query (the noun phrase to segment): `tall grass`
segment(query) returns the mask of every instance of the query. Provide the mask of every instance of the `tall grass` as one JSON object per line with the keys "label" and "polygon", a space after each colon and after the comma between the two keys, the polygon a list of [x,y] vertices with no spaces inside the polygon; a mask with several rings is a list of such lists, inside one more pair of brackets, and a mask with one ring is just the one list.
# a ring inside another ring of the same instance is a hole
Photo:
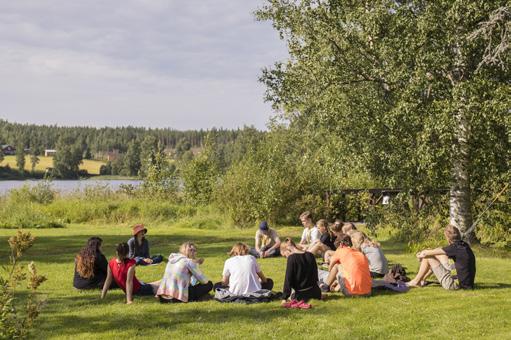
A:
{"label": "tall grass", "polygon": [[106,187],[101,186],[91,187],[65,195],[61,195],[53,190],[47,182],[43,182],[33,187],[25,186],[19,189],[12,190],[6,195],[0,198],[0,228],[37,228],[62,227],[71,223],[120,224],[141,223],[176,223],[181,226],[196,227],[203,229],[217,229],[231,224],[226,217],[210,207],[200,207],[183,204],[169,198],[159,198],[137,195],[130,195],[120,192],[116,192]]}

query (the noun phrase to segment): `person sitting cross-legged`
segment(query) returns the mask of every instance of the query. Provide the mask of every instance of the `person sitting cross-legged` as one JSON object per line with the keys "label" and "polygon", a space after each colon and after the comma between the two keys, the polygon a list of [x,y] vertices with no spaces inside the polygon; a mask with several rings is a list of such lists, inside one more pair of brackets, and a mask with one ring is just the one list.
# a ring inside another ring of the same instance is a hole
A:
{"label": "person sitting cross-legged", "polygon": [[[162,303],[173,302],[180,302],[197,301],[208,294],[212,290],[213,286],[212,282],[208,280],[199,268],[199,264],[204,260],[196,258],[197,249],[194,243],[190,242],[186,242],[181,245],[178,253],[173,253],[169,255],[167,266],[163,277],[156,293]],[[192,281],[198,281],[194,286]]]}
{"label": "person sitting cross-legged", "polygon": [[255,248],[250,249],[249,254],[257,258],[263,258],[276,256],[280,256],[280,246],[281,242],[279,237],[276,231],[268,226],[268,224],[266,221],[262,221],[255,235]]}
{"label": "person sitting cross-legged", "polygon": [[135,259],[137,265],[144,265],[157,264],[162,262],[163,258],[161,255],[158,255],[151,257],[149,251],[149,244],[145,236],[147,234],[147,230],[143,224],[138,224],[134,226],[132,231],[133,237],[128,240],[129,250],[129,258]]}
{"label": "person sitting cross-legged", "polygon": [[357,249],[354,249],[350,236],[346,235],[340,241],[339,246],[330,260],[328,277],[321,285],[321,290],[329,291],[336,279],[340,290],[345,296],[370,296],[372,287],[372,279],[370,273],[368,259],[360,250],[359,245],[356,245]]}
{"label": "person sitting cross-legged", "polygon": [[[433,273],[437,278],[444,289],[450,290],[465,289],[473,289],[476,271],[476,263],[474,254],[469,245],[461,239],[461,234],[458,228],[450,224],[445,227],[444,235],[450,245],[440,248],[423,250],[416,255],[420,262],[419,270],[415,278],[406,284],[411,287],[422,287],[425,283],[426,278]],[[451,267],[449,263],[449,259],[453,259],[458,281],[451,274]]]}
{"label": "person sitting cross-legged", "polygon": [[229,292],[235,295],[241,295],[253,293],[262,289],[271,290],[273,287],[273,281],[265,276],[262,271],[254,256],[249,255],[249,247],[243,243],[236,243],[232,248],[229,255],[232,256],[227,260],[226,260],[224,265],[222,282],[216,283],[214,288],[227,288]]}

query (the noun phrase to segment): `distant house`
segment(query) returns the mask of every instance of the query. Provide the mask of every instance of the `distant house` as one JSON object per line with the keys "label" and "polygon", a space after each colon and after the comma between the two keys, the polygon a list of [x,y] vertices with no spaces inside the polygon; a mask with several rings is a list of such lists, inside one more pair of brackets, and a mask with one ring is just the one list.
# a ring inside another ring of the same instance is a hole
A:
{"label": "distant house", "polygon": [[6,155],[15,155],[16,151],[15,147],[12,146],[7,144],[3,144],[5,145],[1,145],[1,149],[3,154]]}
{"label": "distant house", "polygon": [[120,154],[118,149],[113,149],[113,150],[108,152],[107,155],[107,161],[116,161]]}
{"label": "distant house", "polygon": [[44,154],[45,157],[52,157],[56,154],[56,150],[54,149],[45,149]]}

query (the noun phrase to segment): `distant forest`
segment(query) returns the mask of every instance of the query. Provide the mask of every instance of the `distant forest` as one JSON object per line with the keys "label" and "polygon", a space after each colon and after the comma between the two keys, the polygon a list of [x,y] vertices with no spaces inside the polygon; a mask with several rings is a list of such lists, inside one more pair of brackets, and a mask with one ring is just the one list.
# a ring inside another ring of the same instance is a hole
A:
{"label": "distant forest", "polygon": [[117,149],[121,153],[126,153],[130,141],[141,141],[148,136],[153,136],[167,148],[174,149],[180,143],[186,142],[193,148],[202,147],[208,136],[214,136],[215,143],[224,144],[234,142],[243,130],[239,129],[233,130],[222,129],[178,131],[170,128],[154,129],[139,127],[105,127],[101,128],[87,127],[64,127],[53,125],[41,125],[13,123],[0,119],[0,144],[9,144],[15,146],[23,145],[27,149],[55,149],[59,138],[65,136],[77,144],[81,145],[83,150],[93,155],[102,154]]}

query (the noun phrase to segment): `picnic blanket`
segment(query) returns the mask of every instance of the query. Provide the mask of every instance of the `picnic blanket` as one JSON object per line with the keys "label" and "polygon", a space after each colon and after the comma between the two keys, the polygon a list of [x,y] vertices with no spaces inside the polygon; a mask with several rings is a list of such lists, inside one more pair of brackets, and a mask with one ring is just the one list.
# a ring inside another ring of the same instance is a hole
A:
{"label": "picnic blanket", "polygon": [[215,291],[214,299],[220,302],[225,303],[241,303],[248,304],[265,302],[269,302],[276,299],[280,299],[283,293],[270,291],[271,290],[262,289],[252,293],[244,294],[240,295],[236,295],[228,291],[228,289],[222,288],[216,288]]}

